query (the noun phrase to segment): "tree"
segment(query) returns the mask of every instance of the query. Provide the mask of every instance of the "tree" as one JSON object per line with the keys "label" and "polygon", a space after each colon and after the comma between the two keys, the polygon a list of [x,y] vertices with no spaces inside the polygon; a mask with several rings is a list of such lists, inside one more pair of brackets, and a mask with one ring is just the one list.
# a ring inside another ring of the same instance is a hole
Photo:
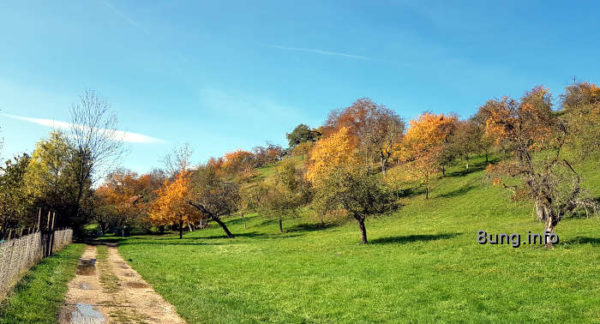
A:
{"label": "tree", "polygon": [[476,125],[479,136],[478,140],[476,142],[477,147],[480,152],[484,153],[485,157],[486,164],[489,163],[489,154],[494,144],[494,139],[486,133],[485,129],[487,120],[490,118],[492,109],[495,104],[495,100],[491,100],[479,108],[477,113],[469,119]]}
{"label": "tree", "polygon": [[449,139],[449,148],[458,156],[465,160],[467,171],[469,168],[469,161],[471,156],[479,151],[480,147],[480,142],[482,138],[482,135],[476,123],[470,120],[464,121],[457,121],[454,132],[451,135]]}
{"label": "tree", "polygon": [[355,155],[351,137],[349,136],[347,127],[343,127],[335,133],[318,141],[312,150],[308,164],[307,175],[307,179],[314,183],[326,178],[333,170],[346,167],[357,163],[357,159]]}
{"label": "tree", "polygon": [[298,157],[302,157],[303,160],[307,160],[308,157],[310,152],[315,144],[314,142],[304,142],[297,145],[292,149],[291,154],[293,156]]}
{"label": "tree", "polygon": [[222,168],[227,174],[231,175],[235,175],[242,172],[247,171],[253,168],[254,162],[254,155],[250,152],[242,150],[237,150],[225,154],[223,159]]}
{"label": "tree", "polygon": [[109,228],[120,229],[123,236],[134,224],[139,223],[141,219],[146,216],[149,205],[151,192],[160,188],[152,188],[151,179],[151,175],[147,175],[139,176],[134,172],[127,170],[121,169],[113,172],[108,175],[103,185],[94,191],[95,201],[95,211],[94,216],[96,220],[100,225],[103,232],[106,232]]}
{"label": "tree", "polygon": [[[74,166],[74,159],[78,159],[77,152],[71,145],[63,133],[55,131],[50,134],[49,139],[44,139],[37,143],[24,176],[24,180],[28,194],[34,197],[36,206],[57,212],[57,226],[72,226],[79,230],[84,224],[82,217],[77,217],[76,211],[80,209],[82,200],[78,200],[78,194],[80,187],[76,173],[79,169]],[[82,191],[90,191],[91,181],[85,181]]]}
{"label": "tree", "polygon": [[268,216],[273,217],[278,219],[280,233],[283,233],[283,219],[287,216],[293,216],[297,214],[297,210],[310,201],[311,190],[309,182],[305,180],[305,176],[302,170],[296,166],[295,161],[291,159],[285,159],[278,166],[274,176],[263,183],[262,196],[259,202],[261,212]]}
{"label": "tree", "polygon": [[598,135],[598,129],[600,129],[600,87],[585,82],[572,85],[567,87],[565,93],[561,96],[562,102],[562,111],[570,131],[568,139],[569,147],[574,149],[577,154],[582,158],[596,157],[596,154],[590,154],[600,152],[600,138]]}
{"label": "tree", "polygon": [[217,174],[215,169],[209,166],[201,166],[193,173],[191,187],[192,189],[191,194],[187,202],[199,211],[205,217],[219,224],[230,239],[235,237],[229,230],[226,225],[220,218],[224,215],[230,215],[237,207],[237,203],[239,200],[239,188],[237,184],[225,181]]}
{"label": "tree", "polygon": [[4,236],[8,228],[19,226],[30,226],[34,225],[34,220],[26,218],[32,206],[33,198],[28,192],[24,183],[24,179],[27,168],[31,158],[26,154],[22,154],[14,157],[12,160],[6,160],[4,166],[0,168],[1,173],[0,178],[0,237]]}
{"label": "tree", "polygon": [[74,175],[76,185],[74,207],[71,217],[77,224],[84,224],[86,215],[81,215],[81,203],[91,195],[90,186],[96,179],[102,176],[110,169],[123,152],[121,133],[117,129],[117,119],[106,100],[100,97],[93,90],[87,90],[71,108],[71,127],[68,139],[75,152],[72,159]]}
{"label": "tree", "polygon": [[[512,190],[514,194],[532,199],[538,219],[545,223],[545,231],[552,234],[556,226],[565,215],[574,211],[577,207],[592,204],[591,200],[581,199],[580,176],[574,169],[571,164],[561,153],[567,137],[568,131],[567,125],[552,112],[551,93],[543,87],[536,87],[522,97],[520,102],[507,98],[493,102],[490,117],[487,121],[486,132],[495,139],[497,143],[502,143],[512,150],[512,158],[501,162],[494,166],[488,166],[488,173],[492,175],[495,184],[501,185]],[[522,180],[515,184],[507,184],[505,176]],[[551,247],[552,243],[547,239],[546,246]]]}
{"label": "tree", "polygon": [[180,147],[175,148],[168,154],[162,159],[164,163],[166,172],[170,177],[174,177],[181,172],[188,171],[191,166],[190,159],[193,153],[193,151],[189,144],[186,143]]}
{"label": "tree", "polygon": [[327,137],[337,132],[342,128],[346,128],[353,147],[359,151],[361,156],[364,157],[365,165],[368,165],[376,159],[380,162],[382,171],[384,174],[386,165],[392,155],[392,149],[396,143],[400,141],[404,128],[404,123],[398,115],[388,108],[382,105],[375,104],[371,99],[365,98],[361,98],[345,109],[331,112],[323,128],[324,136]]}
{"label": "tree", "polygon": [[293,149],[298,145],[305,142],[315,142],[321,134],[316,130],[311,129],[310,127],[304,124],[300,124],[296,126],[292,132],[286,134],[286,138],[288,139],[289,147]]}
{"label": "tree", "polygon": [[401,141],[405,126],[403,121],[396,113],[384,106],[378,106],[368,123],[368,125],[365,137],[365,145],[367,146],[367,150],[375,151],[379,158],[383,175],[385,176],[386,172],[386,166],[392,156],[394,146]]}
{"label": "tree", "polygon": [[286,152],[280,145],[276,145],[268,143],[264,146],[257,146],[252,149],[254,164],[253,166],[256,168],[264,166],[268,164],[274,163],[281,160],[285,156]]}
{"label": "tree", "polygon": [[241,215],[244,227],[245,230],[247,227],[245,215],[246,214],[257,211],[261,207],[263,196],[264,198],[266,194],[263,186],[254,182],[248,182],[241,185],[239,194],[240,198],[238,202],[237,208]]}
{"label": "tree", "polygon": [[410,121],[410,126],[405,136],[400,155],[405,162],[413,162],[408,170],[417,178],[421,180],[426,190],[426,199],[429,198],[431,179],[440,169],[441,162],[444,155],[444,150],[450,136],[453,132],[455,128],[457,118],[454,116],[437,115],[429,112],[425,112],[416,119]]}
{"label": "tree", "polygon": [[193,208],[189,203],[192,194],[190,186],[191,176],[188,172],[182,172],[177,175],[173,181],[166,181],[163,187],[159,190],[157,199],[153,202],[151,207],[150,218],[152,222],[158,225],[171,225],[178,224],[180,240],[183,235],[183,228],[185,224],[195,223],[201,219],[203,215]]}
{"label": "tree", "polygon": [[341,209],[345,210],[348,215],[357,221],[361,235],[361,241],[364,245],[368,243],[365,221],[368,216],[374,214],[381,213],[392,207],[393,196],[390,191],[383,187],[381,183],[373,176],[369,176],[367,168],[355,165],[351,168],[341,168],[333,170],[323,179],[319,183],[315,188],[315,205],[323,212],[328,212]]}

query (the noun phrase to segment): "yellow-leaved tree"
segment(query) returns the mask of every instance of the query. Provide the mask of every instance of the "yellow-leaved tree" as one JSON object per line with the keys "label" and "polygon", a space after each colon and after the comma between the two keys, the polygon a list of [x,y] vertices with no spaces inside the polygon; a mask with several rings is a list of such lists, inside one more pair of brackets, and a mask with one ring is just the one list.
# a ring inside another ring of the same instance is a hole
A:
{"label": "yellow-leaved tree", "polygon": [[455,129],[457,120],[456,116],[447,116],[443,114],[436,115],[436,114],[425,112],[416,119],[410,121],[410,126],[407,132],[400,150],[400,157],[402,161],[411,162],[407,169],[413,176],[421,181],[426,191],[426,199],[430,198],[429,197],[431,178],[440,171],[440,163],[444,153],[445,145],[449,137]]}
{"label": "yellow-leaved tree", "polygon": [[349,134],[348,128],[342,127],[336,132],[327,137],[320,140],[315,144],[310,154],[306,177],[310,181],[317,185],[322,180],[328,177],[328,175],[337,169],[343,169],[351,165],[359,163],[354,152],[354,147],[351,136]]}

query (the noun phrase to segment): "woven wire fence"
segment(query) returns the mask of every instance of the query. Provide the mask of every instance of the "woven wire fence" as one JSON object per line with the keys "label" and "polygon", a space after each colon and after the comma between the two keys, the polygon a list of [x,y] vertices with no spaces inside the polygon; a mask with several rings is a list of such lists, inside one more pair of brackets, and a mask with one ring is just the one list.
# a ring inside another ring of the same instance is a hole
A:
{"label": "woven wire fence", "polygon": [[34,233],[0,243],[0,301],[9,292],[12,287],[22,276],[25,272],[38,262],[46,255],[48,255],[47,248],[48,244],[52,244],[52,250],[57,251],[61,250],[72,242],[73,233],[72,229],[54,231],[54,235],[46,234],[39,232]]}

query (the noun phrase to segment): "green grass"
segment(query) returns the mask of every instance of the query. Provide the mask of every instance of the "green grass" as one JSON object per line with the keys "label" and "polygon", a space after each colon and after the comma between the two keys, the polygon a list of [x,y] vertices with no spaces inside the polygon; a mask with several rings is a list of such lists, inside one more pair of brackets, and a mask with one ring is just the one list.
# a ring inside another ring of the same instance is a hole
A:
{"label": "green grass", "polygon": [[[240,218],[227,221],[236,238],[227,240],[217,226],[187,234],[180,240],[173,235],[133,237],[121,240],[119,250],[130,264],[191,323],[206,322],[397,322],[600,322],[600,217],[564,219],[556,228],[562,242],[551,250],[536,246],[478,245],[475,235],[480,228],[490,233],[514,233],[541,232],[544,226],[535,220],[529,202],[512,202],[506,190],[488,185],[481,160],[477,160],[471,173],[466,173],[458,166],[449,170],[448,176],[434,183],[430,200],[426,201],[418,190],[401,199],[404,206],[392,214],[371,218],[366,222],[370,245],[361,245],[357,224],[353,222],[322,228],[310,224],[305,218],[285,222],[286,233],[279,235],[276,223],[255,215],[248,218],[248,229],[244,230]],[[599,163],[589,163],[583,167],[587,188],[596,196],[600,195]]]}
{"label": "green grass", "polygon": [[75,274],[79,258],[86,246],[82,244],[72,244],[51,257],[47,258],[31,269],[27,275],[17,284],[12,293],[0,306],[0,323],[56,323],[60,309],[63,304],[64,296],[67,290],[67,284]]}

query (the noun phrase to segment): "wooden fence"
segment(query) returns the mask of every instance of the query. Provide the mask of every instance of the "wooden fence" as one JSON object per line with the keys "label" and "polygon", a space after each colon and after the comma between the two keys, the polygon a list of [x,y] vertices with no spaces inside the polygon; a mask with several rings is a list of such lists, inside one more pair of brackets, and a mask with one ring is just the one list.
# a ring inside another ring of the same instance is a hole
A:
{"label": "wooden fence", "polygon": [[0,244],[0,302],[26,271],[42,259],[53,254],[53,252],[61,250],[72,242],[73,233],[72,229],[55,230],[50,222],[45,230],[40,230],[38,220],[38,225],[35,232],[15,238],[8,237],[8,239]]}

